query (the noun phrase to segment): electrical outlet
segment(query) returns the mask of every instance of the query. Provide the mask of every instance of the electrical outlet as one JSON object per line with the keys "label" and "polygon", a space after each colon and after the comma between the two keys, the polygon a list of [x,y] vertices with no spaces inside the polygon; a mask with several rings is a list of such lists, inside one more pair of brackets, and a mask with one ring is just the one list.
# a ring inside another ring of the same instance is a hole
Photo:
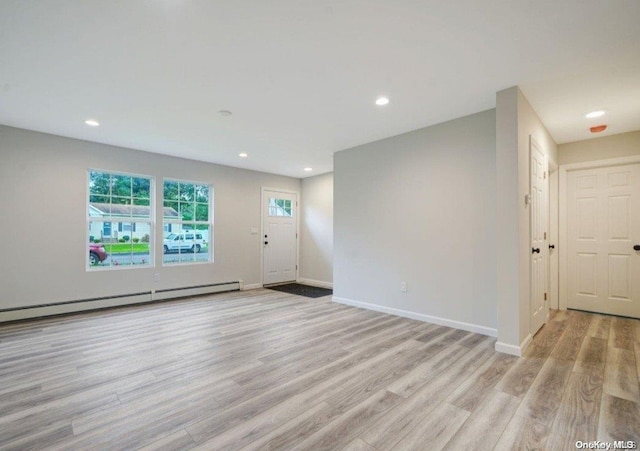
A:
{"label": "electrical outlet", "polygon": [[403,292],[407,292],[407,283],[403,281],[402,281],[400,285],[400,291]]}
{"label": "electrical outlet", "polygon": [[155,273],[154,276],[154,280],[155,282],[159,282],[160,280],[160,275],[159,273]]}

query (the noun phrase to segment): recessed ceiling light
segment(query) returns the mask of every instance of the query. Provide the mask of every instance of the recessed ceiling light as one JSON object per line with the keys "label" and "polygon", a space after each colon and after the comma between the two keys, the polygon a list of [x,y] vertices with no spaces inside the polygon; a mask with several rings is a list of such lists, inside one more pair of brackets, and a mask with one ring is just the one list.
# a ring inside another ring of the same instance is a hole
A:
{"label": "recessed ceiling light", "polygon": [[598,111],[593,111],[586,114],[585,117],[589,119],[594,118],[600,117],[604,115],[606,111],[602,110],[596,110]]}
{"label": "recessed ceiling light", "polygon": [[239,153],[238,156],[242,158],[247,158],[248,156],[248,154],[243,152],[244,153]]}
{"label": "recessed ceiling light", "polygon": [[375,101],[376,105],[381,106],[387,105],[389,103],[389,99],[386,97],[380,97]]}
{"label": "recessed ceiling light", "polygon": [[305,172],[309,172],[313,170],[311,167],[305,167],[304,170]]}
{"label": "recessed ceiling light", "polygon": [[232,112],[227,110],[221,110],[220,109],[219,114],[224,117],[228,117],[232,115]]}
{"label": "recessed ceiling light", "polygon": [[91,119],[87,120],[85,120],[85,124],[90,126],[95,127],[99,126],[99,122],[95,120]]}

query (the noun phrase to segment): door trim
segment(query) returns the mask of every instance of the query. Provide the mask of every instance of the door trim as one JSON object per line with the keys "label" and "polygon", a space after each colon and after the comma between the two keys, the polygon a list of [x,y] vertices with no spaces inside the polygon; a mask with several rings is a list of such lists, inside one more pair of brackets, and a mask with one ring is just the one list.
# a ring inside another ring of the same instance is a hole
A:
{"label": "door trim", "polygon": [[299,265],[300,255],[300,211],[301,201],[299,192],[294,190],[276,188],[261,186],[260,207],[260,234],[259,238],[260,254],[260,287],[264,287],[264,246],[262,245],[264,234],[264,213],[265,191],[271,191],[291,194],[295,194],[297,203],[296,210],[298,216],[296,218],[296,270],[295,274],[296,278],[296,282],[299,281],[299,273],[300,269]]}
{"label": "door trim", "polygon": [[558,245],[559,267],[559,278],[558,282],[559,298],[559,310],[567,310],[568,288],[567,275],[568,255],[566,251],[566,247],[568,242],[567,194],[567,173],[574,171],[586,169],[594,169],[615,166],[621,166],[640,163],[640,155],[623,157],[560,165],[559,170],[559,238]]}
{"label": "door trim", "polygon": [[[544,226],[546,230],[544,233],[548,236],[549,230],[549,169],[548,158],[543,148],[533,136],[529,134],[529,206],[529,247],[531,248],[533,244],[534,214],[533,207],[532,191],[534,180],[532,176],[532,164],[535,150],[543,157],[543,170],[545,173],[543,185],[544,189],[544,194],[540,210],[544,213],[545,217]],[[544,320],[541,326],[536,328],[534,324],[533,307],[535,302],[534,295],[535,291],[534,284],[534,275],[532,253],[529,253],[529,310],[528,314],[529,318],[529,333],[532,337],[549,319],[549,300],[544,300]],[[541,291],[548,293],[548,285],[549,253],[546,247],[549,239],[545,239],[542,247],[544,270],[544,282]]]}

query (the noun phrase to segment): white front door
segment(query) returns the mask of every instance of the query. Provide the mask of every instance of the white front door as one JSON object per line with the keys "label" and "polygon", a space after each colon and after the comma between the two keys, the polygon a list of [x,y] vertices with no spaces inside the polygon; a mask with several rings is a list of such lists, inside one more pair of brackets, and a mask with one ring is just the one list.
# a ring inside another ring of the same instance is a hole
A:
{"label": "white front door", "polygon": [[568,220],[567,303],[569,308],[640,318],[640,164],[633,164],[568,172],[567,181]]}
{"label": "white front door", "polygon": [[263,255],[263,284],[269,284],[296,281],[297,267],[297,194],[293,193],[268,190],[264,189],[263,194],[263,233],[262,237]]}
{"label": "white front door", "polygon": [[547,264],[548,260],[547,229],[547,164],[545,156],[536,142],[531,138],[530,145],[530,221],[531,243],[531,293],[530,316],[530,331],[531,335],[535,334],[545,322],[548,314],[547,293]]}

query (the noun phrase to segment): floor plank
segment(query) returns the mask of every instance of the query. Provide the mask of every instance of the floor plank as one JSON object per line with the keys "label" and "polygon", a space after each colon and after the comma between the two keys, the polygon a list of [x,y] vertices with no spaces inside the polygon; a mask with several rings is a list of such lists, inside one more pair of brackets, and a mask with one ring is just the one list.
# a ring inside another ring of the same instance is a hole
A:
{"label": "floor plank", "polygon": [[639,385],[640,383],[640,341],[634,344],[635,353],[635,357],[637,370]]}
{"label": "floor plank", "polygon": [[178,431],[159,440],[153,442],[139,449],[142,451],[155,451],[178,450],[192,449],[195,445],[195,443],[187,432],[183,429],[179,429]]}
{"label": "floor plank", "polygon": [[359,435],[362,430],[382,416],[395,405],[401,402],[402,398],[393,393],[383,390],[372,395],[369,398],[303,441],[298,445],[299,449],[328,450],[332,450],[343,445],[345,446]]}
{"label": "floor plank", "polygon": [[634,441],[640,444],[640,404],[632,401],[605,394],[603,400],[601,408],[598,435],[598,440],[607,442],[620,441]]}
{"label": "floor plank", "polygon": [[529,418],[522,417],[517,414],[511,419],[504,431],[494,449],[501,451],[524,450],[542,450],[546,449],[546,442],[550,431],[550,427]]}
{"label": "floor plank", "polygon": [[575,442],[579,440],[589,442],[597,439],[599,416],[602,393],[603,381],[602,376],[597,373],[588,373],[572,372],[568,382],[549,437],[547,443],[547,448],[554,450],[575,450]]}
{"label": "floor plank", "polygon": [[609,336],[612,319],[612,317],[603,315],[595,315],[591,323],[587,332],[587,335],[594,338],[598,338],[608,340]]}
{"label": "floor plank", "polygon": [[570,376],[573,366],[573,362],[557,360],[549,358],[537,376],[532,385],[524,397],[518,409],[517,414],[548,426],[552,425],[561,402],[565,387]]}
{"label": "floor plank", "polygon": [[483,365],[457,389],[453,392],[448,401],[453,405],[465,410],[469,412],[473,412],[487,394],[513,365],[517,361],[516,357],[503,354],[498,354]]}
{"label": "floor plank", "polygon": [[546,359],[542,358],[522,358],[517,361],[505,375],[496,386],[496,389],[511,395],[522,398],[527,392],[541,369],[544,365]]}
{"label": "floor plank", "polygon": [[485,348],[479,346],[479,352],[464,354],[454,361],[450,361],[438,371],[430,373],[430,377],[420,378],[420,383],[413,384],[407,401],[400,404],[362,433],[361,438],[367,443],[379,449],[390,449],[407,434],[415,428],[429,420],[431,413],[438,408],[458,385],[465,380],[480,366],[496,354]]}
{"label": "floor plank", "polygon": [[584,340],[576,360],[574,368],[574,371],[586,373],[595,372],[603,374],[606,362],[607,346],[607,339],[587,336]]}
{"label": "floor plank", "polygon": [[456,407],[445,402],[431,413],[426,419],[411,430],[394,446],[394,449],[401,450],[424,450],[427,443],[430,450],[439,450],[444,448],[445,446],[460,429],[471,414],[467,411]]}
{"label": "floor plank", "polygon": [[266,449],[291,449],[301,441],[313,434],[342,413],[339,410],[325,402],[322,402],[314,406],[309,407],[305,412],[282,425],[272,430],[258,439],[253,441],[242,449],[244,451]]}
{"label": "floor plank", "polygon": [[494,352],[495,338],[333,303],[330,297],[311,299],[265,289],[258,289],[4,324],[0,324],[0,448],[52,450],[85,449],[247,449],[345,449],[354,451],[427,449],[574,449],[575,440],[638,440],[640,392],[640,321],[574,311],[553,311],[521,359]]}
{"label": "floor plank", "polygon": [[614,317],[612,320],[611,330],[609,342],[609,346],[620,349],[633,350],[633,344],[635,337],[634,329],[635,321],[631,319],[627,318]]}
{"label": "floor plank", "polygon": [[345,447],[341,450],[344,451],[376,451],[374,450],[376,449],[369,445],[359,438],[356,438]]}
{"label": "floor plank", "polygon": [[493,448],[504,431],[507,425],[513,416],[520,402],[519,398],[502,392],[491,389],[490,391],[475,411],[464,423],[460,429],[446,445],[443,449],[450,450],[484,450]]}
{"label": "floor plank", "polygon": [[640,402],[640,389],[638,377],[637,367],[635,359],[635,352],[627,349],[614,347],[609,346],[607,352],[604,385],[604,390],[607,394],[630,400],[636,402]]}

